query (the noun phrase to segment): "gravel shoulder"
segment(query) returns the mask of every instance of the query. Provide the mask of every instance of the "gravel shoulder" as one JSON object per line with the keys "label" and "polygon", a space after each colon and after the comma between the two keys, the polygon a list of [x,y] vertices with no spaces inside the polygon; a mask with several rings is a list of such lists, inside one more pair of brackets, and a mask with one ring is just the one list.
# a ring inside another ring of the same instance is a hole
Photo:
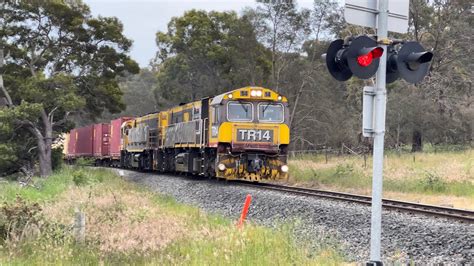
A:
{"label": "gravel shoulder", "polygon": [[[117,170],[122,172],[125,179],[145,186],[156,192],[174,197],[179,202],[196,206],[209,213],[219,214],[234,220],[238,219],[246,194],[252,195],[252,201],[248,216],[250,221],[267,226],[274,226],[289,222],[294,224],[294,230],[297,237],[307,240],[314,240],[314,245],[330,243],[339,247],[350,261],[366,262],[369,257],[370,227],[370,207],[352,203],[323,199],[318,199],[262,190],[241,186],[231,182],[219,181],[153,173],[145,173],[123,170]],[[392,262],[397,261],[403,263],[415,262],[424,264],[429,263],[468,264],[474,263],[474,225],[460,223],[446,219],[391,211],[383,211],[383,218],[382,249],[384,262]]]}

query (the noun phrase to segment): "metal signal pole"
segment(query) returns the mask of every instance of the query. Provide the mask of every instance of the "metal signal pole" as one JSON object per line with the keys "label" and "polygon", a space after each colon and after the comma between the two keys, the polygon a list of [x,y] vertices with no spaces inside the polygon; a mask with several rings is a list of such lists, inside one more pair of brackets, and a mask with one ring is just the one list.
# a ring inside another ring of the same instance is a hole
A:
{"label": "metal signal pole", "polygon": [[385,50],[380,60],[378,70],[376,74],[375,103],[374,137],[373,162],[372,198],[371,234],[370,251],[370,264],[381,265],[381,226],[383,177],[383,166],[384,144],[386,105],[386,73],[387,51],[387,46],[388,42],[387,35],[388,0],[378,0],[377,30],[377,35],[379,46]]}

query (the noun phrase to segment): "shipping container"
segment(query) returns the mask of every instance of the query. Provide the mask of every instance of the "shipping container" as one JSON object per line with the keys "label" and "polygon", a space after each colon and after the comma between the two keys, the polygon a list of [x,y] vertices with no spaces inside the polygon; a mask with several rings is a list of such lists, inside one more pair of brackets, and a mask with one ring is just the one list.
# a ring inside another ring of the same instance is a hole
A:
{"label": "shipping container", "polygon": [[93,155],[93,132],[94,126],[92,125],[88,125],[90,126],[87,126],[76,129],[77,133],[76,134],[77,138],[76,139],[75,156],[78,157],[92,157]]}
{"label": "shipping container", "polygon": [[67,146],[67,157],[70,158],[75,157],[75,153],[77,140],[77,131],[76,129],[72,129],[70,132],[69,137],[69,142]]}
{"label": "shipping container", "polygon": [[114,159],[119,159],[120,157],[121,145],[121,127],[123,123],[134,118],[131,117],[122,117],[111,121],[110,126],[110,140],[109,144],[110,156]]}
{"label": "shipping container", "polygon": [[93,153],[94,157],[99,158],[109,157],[109,151],[110,129],[110,124],[106,123],[100,123],[102,124],[97,124],[93,125],[93,131],[94,129],[93,136]]}

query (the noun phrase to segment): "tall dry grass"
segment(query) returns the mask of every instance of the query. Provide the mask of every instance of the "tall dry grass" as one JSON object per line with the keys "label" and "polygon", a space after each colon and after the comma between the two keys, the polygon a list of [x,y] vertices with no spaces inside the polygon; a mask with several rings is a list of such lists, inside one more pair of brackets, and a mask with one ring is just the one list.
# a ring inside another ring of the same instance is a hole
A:
{"label": "tall dry grass", "polygon": [[[434,204],[451,205],[457,207],[474,209],[474,150],[470,149],[463,151],[428,153],[408,153],[400,154],[393,152],[386,152],[384,159],[384,189],[387,195],[397,198],[414,200]],[[289,161],[290,169],[290,182],[308,186],[314,186],[366,194],[370,194],[372,173],[372,157],[367,157],[365,161],[363,156],[330,156],[327,162],[324,155],[306,155],[293,158]]]}

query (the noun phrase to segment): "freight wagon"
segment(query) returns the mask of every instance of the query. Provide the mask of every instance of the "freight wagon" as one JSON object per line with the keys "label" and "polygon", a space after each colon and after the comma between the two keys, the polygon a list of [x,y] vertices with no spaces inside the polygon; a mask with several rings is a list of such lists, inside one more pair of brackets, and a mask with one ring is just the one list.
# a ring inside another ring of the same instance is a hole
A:
{"label": "freight wagon", "polygon": [[78,158],[89,158],[94,159],[95,163],[99,165],[112,165],[119,166],[121,145],[121,127],[124,121],[134,119],[130,117],[123,117],[111,121],[111,123],[103,123],[91,125],[71,130],[68,135],[66,134],[64,146],[65,158],[69,161],[73,161]]}

